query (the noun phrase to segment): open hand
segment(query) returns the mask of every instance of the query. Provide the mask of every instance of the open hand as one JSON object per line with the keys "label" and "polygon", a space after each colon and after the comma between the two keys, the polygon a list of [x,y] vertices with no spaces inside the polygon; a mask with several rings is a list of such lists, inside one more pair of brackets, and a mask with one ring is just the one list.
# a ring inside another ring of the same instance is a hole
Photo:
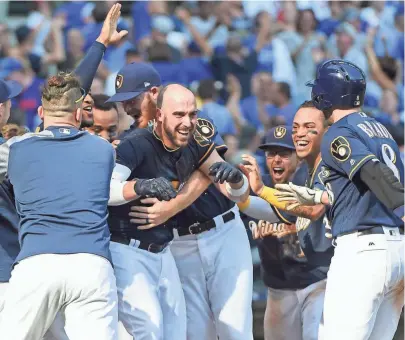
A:
{"label": "open hand", "polygon": [[247,154],[243,154],[242,159],[245,163],[240,165],[240,168],[248,179],[249,181],[250,186],[252,190],[256,195],[260,195],[264,187],[259,167],[255,158],[254,157]]}
{"label": "open hand", "polygon": [[130,218],[130,223],[141,224],[137,229],[142,230],[150,229],[157,226],[161,225],[174,215],[172,213],[168,203],[164,201],[160,201],[156,198],[146,198],[141,200],[141,203],[151,205],[150,207],[142,206],[132,206],[129,214]]}
{"label": "open hand", "polygon": [[125,30],[118,32],[117,29],[117,24],[121,14],[121,5],[117,3],[113,5],[107,15],[102,27],[101,32],[99,36],[96,41],[97,41],[103,44],[107,47],[111,44],[114,44],[118,42],[125,36],[129,33]]}

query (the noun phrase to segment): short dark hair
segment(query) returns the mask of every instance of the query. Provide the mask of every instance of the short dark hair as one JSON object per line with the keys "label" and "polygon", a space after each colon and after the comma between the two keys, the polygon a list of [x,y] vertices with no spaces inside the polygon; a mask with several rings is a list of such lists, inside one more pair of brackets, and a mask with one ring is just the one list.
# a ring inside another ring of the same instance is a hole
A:
{"label": "short dark hair", "polygon": [[305,108],[315,108],[315,106],[312,100],[309,100],[305,101],[300,105],[298,109]]}
{"label": "short dark hair", "polygon": [[285,82],[278,82],[279,92],[284,95],[290,100],[291,98],[291,90],[289,84]]}
{"label": "short dark hair", "polygon": [[[299,107],[297,111],[303,108],[316,108],[313,101],[311,100],[306,100],[308,101],[304,101]],[[323,125],[325,128],[331,125],[330,123],[325,117],[321,110],[318,110],[321,112],[322,116],[324,119],[324,123]]]}
{"label": "short dark hair", "polygon": [[379,57],[378,60],[379,62],[382,70],[387,76],[390,80],[394,81],[397,75],[397,67],[396,60],[393,58],[389,56]]}
{"label": "short dark hair", "polygon": [[109,11],[107,5],[104,1],[100,1],[102,2],[97,2],[96,1],[95,6],[92,12],[92,16],[94,19],[96,23],[103,23]]}
{"label": "short dark hair", "polygon": [[200,81],[197,91],[198,96],[203,100],[208,99],[213,99],[215,96],[217,92],[215,88],[215,81],[212,79],[205,79]]}
{"label": "short dark hair", "polygon": [[157,98],[157,108],[161,109],[162,107],[164,96],[164,95],[170,84],[165,85],[161,90],[160,90],[158,95]]}
{"label": "short dark hair", "polygon": [[134,47],[131,47],[133,48],[129,48],[126,52],[125,55],[128,56],[139,56],[140,54],[138,50]]}
{"label": "short dark hair", "polygon": [[109,98],[110,97],[104,94],[94,94],[92,96],[94,103],[94,108],[103,111],[108,111],[112,109],[115,109],[118,113],[118,109],[117,106],[115,102],[106,102]]}

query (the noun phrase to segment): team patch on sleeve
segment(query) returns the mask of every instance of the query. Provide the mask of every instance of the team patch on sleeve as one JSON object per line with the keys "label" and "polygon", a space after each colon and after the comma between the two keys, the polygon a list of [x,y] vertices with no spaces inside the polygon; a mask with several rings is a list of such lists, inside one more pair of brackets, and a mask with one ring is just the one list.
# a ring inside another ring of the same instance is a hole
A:
{"label": "team patch on sleeve", "polygon": [[198,118],[197,123],[196,129],[194,133],[194,138],[197,143],[202,147],[205,147],[212,143],[211,139],[214,135],[215,129],[212,123],[209,121],[203,118]]}
{"label": "team patch on sleeve", "polygon": [[341,136],[339,136],[332,141],[330,148],[331,153],[333,157],[342,162],[346,161],[350,156],[352,152],[350,145],[347,139]]}

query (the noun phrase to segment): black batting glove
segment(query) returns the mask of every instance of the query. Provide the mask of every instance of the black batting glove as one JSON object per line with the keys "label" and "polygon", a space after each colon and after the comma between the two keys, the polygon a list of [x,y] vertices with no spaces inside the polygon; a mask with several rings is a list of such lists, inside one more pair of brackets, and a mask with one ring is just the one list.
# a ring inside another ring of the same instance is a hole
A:
{"label": "black batting glove", "polygon": [[214,182],[216,183],[221,182],[219,183],[223,183],[226,181],[229,183],[239,183],[243,178],[242,172],[241,171],[230,164],[226,162],[216,162],[210,167],[209,171],[209,175],[214,177]]}
{"label": "black batting glove", "polygon": [[139,196],[154,197],[161,201],[169,201],[176,197],[177,193],[172,186],[170,182],[166,178],[161,177],[153,179],[140,179],[136,180],[134,187],[135,193]]}

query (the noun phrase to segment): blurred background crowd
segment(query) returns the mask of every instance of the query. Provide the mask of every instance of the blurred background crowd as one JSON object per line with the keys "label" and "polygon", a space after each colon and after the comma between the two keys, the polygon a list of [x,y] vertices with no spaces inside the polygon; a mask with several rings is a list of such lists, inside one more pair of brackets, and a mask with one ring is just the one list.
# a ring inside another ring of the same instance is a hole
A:
{"label": "blurred background crowd", "polygon": [[[108,47],[91,89],[92,94],[114,95],[117,72],[127,63],[142,61],[151,62],[160,74],[164,83],[181,83],[191,88],[197,95],[199,108],[211,117],[229,148],[227,155],[228,161],[238,163],[242,153],[252,153],[264,164],[264,156],[257,148],[268,129],[279,124],[291,124],[297,107],[305,100],[310,99],[310,89],[304,84],[314,77],[318,65],[328,58],[341,58],[354,62],[363,69],[368,79],[364,111],[385,124],[403,150],[404,137],[404,1],[398,1],[200,1],[122,1],[122,18],[118,28],[131,32],[120,44]],[[33,131],[40,123],[37,111],[41,98],[41,87],[46,77],[59,71],[73,70],[97,37],[108,11],[115,1],[31,1],[1,1],[0,6],[0,78],[16,80],[24,86],[24,90],[12,103],[12,114],[8,124],[0,132],[5,139],[28,130]],[[119,122],[117,135],[129,127],[131,119],[119,105]],[[262,299],[262,290],[258,289],[255,298]]]}

